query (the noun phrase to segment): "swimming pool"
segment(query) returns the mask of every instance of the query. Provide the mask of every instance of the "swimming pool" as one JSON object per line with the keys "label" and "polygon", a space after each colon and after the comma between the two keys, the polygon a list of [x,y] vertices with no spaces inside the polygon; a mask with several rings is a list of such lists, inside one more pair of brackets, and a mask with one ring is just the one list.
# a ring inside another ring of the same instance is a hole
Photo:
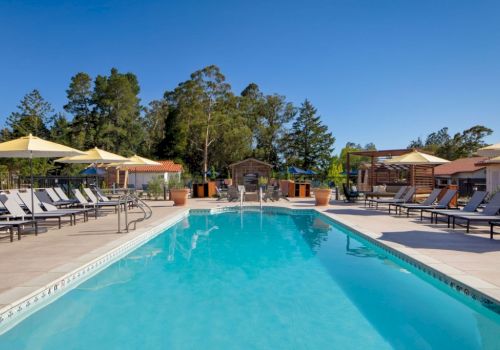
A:
{"label": "swimming pool", "polygon": [[460,296],[433,279],[411,268],[363,241],[353,232],[313,212],[293,214],[267,210],[263,212],[224,212],[216,215],[204,214],[190,215],[177,224],[33,315],[0,337],[0,349],[251,349],[481,349],[499,348],[500,320],[498,314]]}

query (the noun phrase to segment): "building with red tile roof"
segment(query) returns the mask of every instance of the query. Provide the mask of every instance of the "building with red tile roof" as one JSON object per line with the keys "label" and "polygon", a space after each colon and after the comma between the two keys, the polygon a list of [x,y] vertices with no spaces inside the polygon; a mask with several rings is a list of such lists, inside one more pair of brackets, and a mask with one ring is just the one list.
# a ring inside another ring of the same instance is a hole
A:
{"label": "building with red tile roof", "polygon": [[150,165],[134,166],[129,168],[129,173],[179,173],[183,171],[182,165],[174,162],[170,160],[159,160],[158,163],[161,163],[161,165]]}
{"label": "building with red tile roof", "polygon": [[438,186],[443,186],[451,184],[459,186],[459,191],[461,195],[470,195],[475,190],[485,190],[486,186],[486,166],[479,163],[487,159],[486,157],[470,157],[468,158],[461,158],[438,166],[434,168],[434,173],[436,180]]}

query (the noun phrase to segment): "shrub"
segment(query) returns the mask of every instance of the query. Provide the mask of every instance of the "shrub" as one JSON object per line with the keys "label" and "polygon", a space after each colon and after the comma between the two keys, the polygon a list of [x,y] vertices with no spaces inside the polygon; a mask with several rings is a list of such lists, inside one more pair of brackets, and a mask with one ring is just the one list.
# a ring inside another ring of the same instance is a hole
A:
{"label": "shrub", "polygon": [[152,197],[156,200],[160,197],[163,192],[163,189],[164,181],[161,175],[150,180],[147,187],[148,196]]}

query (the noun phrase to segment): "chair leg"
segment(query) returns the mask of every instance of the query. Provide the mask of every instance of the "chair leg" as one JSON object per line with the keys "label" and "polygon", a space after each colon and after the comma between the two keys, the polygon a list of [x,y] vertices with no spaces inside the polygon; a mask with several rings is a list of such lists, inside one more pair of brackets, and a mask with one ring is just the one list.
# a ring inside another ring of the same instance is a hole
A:
{"label": "chair leg", "polygon": [[58,227],[60,230],[62,226],[61,221],[61,217],[59,217],[58,220]]}
{"label": "chair leg", "polygon": [[490,239],[493,239],[493,225],[494,224],[490,223]]}
{"label": "chair leg", "polygon": [[10,242],[13,242],[13,228],[11,225],[9,228],[10,238]]}
{"label": "chair leg", "polygon": [[466,233],[469,233],[470,229],[470,220],[467,220]]}

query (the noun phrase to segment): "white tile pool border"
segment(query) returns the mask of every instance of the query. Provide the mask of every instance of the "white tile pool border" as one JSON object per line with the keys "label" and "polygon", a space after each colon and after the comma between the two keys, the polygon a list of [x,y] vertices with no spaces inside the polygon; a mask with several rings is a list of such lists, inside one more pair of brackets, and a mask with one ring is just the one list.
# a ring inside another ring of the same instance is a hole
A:
{"label": "white tile pool border", "polygon": [[157,236],[189,215],[189,210],[188,209],[167,219],[161,223],[146,231],[137,235],[128,241],[114,248],[100,256],[31,293],[3,307],[0,311],[0,335],[6,332],[35,312],[53,302],[88,279],[94,276],[101,271],[139,247]]}

